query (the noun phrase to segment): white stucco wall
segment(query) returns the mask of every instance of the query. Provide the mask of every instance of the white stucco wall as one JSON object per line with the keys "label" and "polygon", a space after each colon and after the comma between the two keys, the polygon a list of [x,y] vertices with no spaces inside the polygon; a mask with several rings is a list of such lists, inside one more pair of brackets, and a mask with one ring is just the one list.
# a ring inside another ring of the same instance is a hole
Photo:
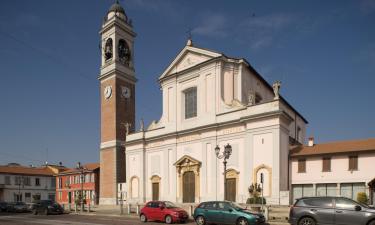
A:
{"label": "white stucco wall", "polygon": [[331,172],[322,172],[322,156],[316,156],[306,157],[306,173],[298,173],[298,161],[295,157],[291,161],[291,167],[292,175],[291,180],[292,184],[317,183],[342,183],[363,182],[367,183],[373,179],[374,175],[373,171],[375,160],[375,153],[360,153],[358,156],[358,171],[348,171],[349,160],[348,155],[333,155],[331,159]]}
{"label": "white stucco wall", "polygon": [[[22,194],[22,200],[25,201],[25,193],[30,193],[31,197],[29,203],[33,200],[32,196],[36,194],[40,194],[42,200],[48,199],[48,195],[55,195],[56,188],[55,186],[56,178],[52,176],[31,176],[11,174],[0,174],[0,184],[3,184],[3,199],[0,200],[7,202],[15,202],[14,194]],[[15,177],[26,177],[30,178],[30,185],[15,185]],[[6,176],[10,177],[10,184],[5,184],[5,178]],[[40,185],[35,185],[35,178],[39,178]]]}

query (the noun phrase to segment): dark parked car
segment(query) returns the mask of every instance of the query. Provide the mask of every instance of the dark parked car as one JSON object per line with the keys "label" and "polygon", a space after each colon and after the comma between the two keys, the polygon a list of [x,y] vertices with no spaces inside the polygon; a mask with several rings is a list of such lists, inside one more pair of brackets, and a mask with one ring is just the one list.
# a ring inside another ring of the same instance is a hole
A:
{"label": "dark parked car", "polygon": [[221,201],[213,201],[211,202],[203,202],[195,209],[194,214],[194,219],[198,225],[204,225],[213,223],[214,224],[249,225],[262,224],[266,221],[263,215],[259,213],[254,213],[248,210],[233,202]]}
{"label": "dark parked car", "polygon": [[17,212],[27,212],[28,210],[27,205],[23,202],[16,202],[14,206],[14,211]]}
{"label": "dark parked car", "polygon": [[188,215],[186,211],[181,208],[178,207],[172,203],[167,201],[152,201],[147,203],[146,203],[145,207],[141,208],[140,219],[142,222],[146,222],[149,220],[160,221],[164,221],[168,224],[174,223],[175,222],[179,222],[183,223],[187,221],[188,217]]}
{"label": "dark parked car", "polygon": [[33,207],[32,211],[34,215],[38,214],[42,214],[46,215],[51,214],[61,214],[63,213],[63,209],[59,204],[54,202],[50,200],[42,200],[40,201],[35,203]]}
{"label": "dark parked car", "polygon": [[11,203],[7,203],[6,210],[8,212],[26,212],[28,211],[27,206],[24,202],[15,202]]}
{"label": "dark parked car", "polygon": [[0,202],[0,212],[5,212],[7,209],[7,203],[5,202]]}
{"label": "dark parked car", "polygon": [[293,225],[309,225],[326,224],[349,225],[375,225],[375,209],[347,198],[341,197],[304,197],[296,200],[295,204],[290,208],[289,222]]}

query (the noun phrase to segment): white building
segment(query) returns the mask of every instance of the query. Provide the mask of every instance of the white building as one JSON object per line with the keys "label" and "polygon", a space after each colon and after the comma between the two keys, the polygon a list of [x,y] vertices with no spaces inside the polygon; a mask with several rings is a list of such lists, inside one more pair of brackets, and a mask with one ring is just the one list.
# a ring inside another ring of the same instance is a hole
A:
{"label": "white building", "polygon": [[308,146],[299,146],[291,150],[290,158],[291,178],[291,192],[294,199],[305,196],[344,196],[356,200],[358,192],[365,192],[370,198],[370,203],[375,204],[375,187],[374,183],[375,175],[373,171],[375,162],[375,139],[355,140],[318,144],[314,144],[311,138]]}
{"label": "white building", "polygon": [[56,186],[56,179],[53,175],[57,174],[58,168],[49,166],[37,167],[29,167],[21,166],[17,164],[12,164],[14,165],[0,166],[0,201],[10,202],[14,202],[21,201],[28,203],[32,202],[34,200],[40,199],[44,200],[45,199],[55,200]]}
{"label": "white building", "polygon": [[290,140],[296,139],[300,142],[304,141],[307,121],[279,95],[279,84],[275,83],[274,87],[269,85],[245,59],[228,57],[224,54],[194,46],[191,39],[159,78],[163,96],[163,113],[160,119],[154,122],[143,131],[129,134],[126,141],[126,176],[129,189],[128,202],[143,202],[153,199],[161,199],[182,203],[224,199],[223,160],[217,159],[214,149],[218,145],[222,150],[228,142],[232,147],[232,152],[227,165],[227,199],[239,202],[245,202],[249,196],[248,188],[252,183],[259,182],[260,174],[264,173],[264,195],[270,204],[289,204],[288,159]]}

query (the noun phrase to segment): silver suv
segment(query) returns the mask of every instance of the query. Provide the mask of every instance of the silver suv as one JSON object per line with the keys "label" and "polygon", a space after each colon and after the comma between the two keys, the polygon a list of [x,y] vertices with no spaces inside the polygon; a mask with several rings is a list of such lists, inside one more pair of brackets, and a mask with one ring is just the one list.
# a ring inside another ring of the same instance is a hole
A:
{"label": "silver suv", "polygon": [[375,225],[375,209],[370,207],[367,205],[359,203],[347,198],[341,197],[304,197],[296,200],[295,204],[290,208],[289,223],[293,225],[315,225],[319,224],[356,225]]}

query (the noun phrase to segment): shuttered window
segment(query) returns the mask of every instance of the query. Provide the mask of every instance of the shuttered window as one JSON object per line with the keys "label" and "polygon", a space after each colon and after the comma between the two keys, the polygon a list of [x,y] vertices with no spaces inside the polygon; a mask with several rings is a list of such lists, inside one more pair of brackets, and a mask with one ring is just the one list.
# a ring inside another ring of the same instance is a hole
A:
{"label": "shuttered window", "polygon": [[331,170],[331,158],[329,157],[324,157],[322,161],[323,162],[322,169],[323,172],[330,172]]}
{"label": "shuttered window", "polygon": [[184,91],[185,97],[185,119],[186,119],[198,116],[197,115],[197,89],[195,86]]}
{"label": "shuttered window", "polygon": [[306,159],[299,159],[298,162],[298,173],[305,173],[306,171]]}
{"label": "shuttered window", "polygon": [[354,170],[358,170],[358,156],[349,156],[349,169],[350,171]]}

